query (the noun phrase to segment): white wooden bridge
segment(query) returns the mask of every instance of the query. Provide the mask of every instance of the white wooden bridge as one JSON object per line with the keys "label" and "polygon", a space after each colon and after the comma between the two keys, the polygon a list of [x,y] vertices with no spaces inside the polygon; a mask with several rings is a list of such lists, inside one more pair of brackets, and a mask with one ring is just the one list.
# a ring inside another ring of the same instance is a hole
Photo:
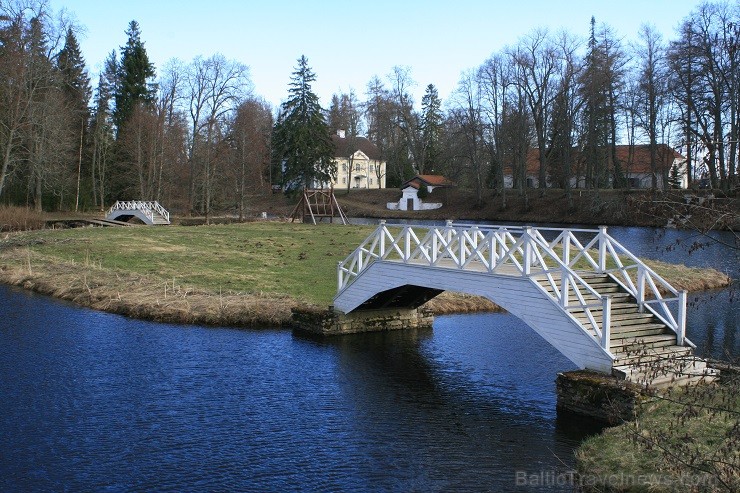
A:
{"label": "white wooden bridge", "polygon": [[166,225],[170,224],[170,213],[156,201],[117,201],[106,213],[106,220],[120,220],[124,221],[133,217],[136,217],[146,224],[151,225]]}
{"label": "white wooden bridge", "polygon": [[444,227],[390,226],[383,222],[348,258],[338,264],[338,292],[334,300],[335,309],[344,313],[360,310],[395,307],[417,307],[443,291],[456,291],[486,297],[521,319],[577,366],[616,375],[645,385],[659,386],[710,378],[713,373],[702,360],[693,356],[694,345],[685,337],[686,315],[686,291],[678,291],[608,234],[606,226],[595,229],[567,229],[454,224],[449,220]]}

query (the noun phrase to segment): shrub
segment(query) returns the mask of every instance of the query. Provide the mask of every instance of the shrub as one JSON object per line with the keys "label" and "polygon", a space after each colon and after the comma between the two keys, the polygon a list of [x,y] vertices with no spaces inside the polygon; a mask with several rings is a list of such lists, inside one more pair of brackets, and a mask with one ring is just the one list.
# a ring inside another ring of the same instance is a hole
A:
{"label": "shrub", "polygon": [[42,214],[25,207],[11,206],[0,206],[0,231],[4,232],[11,231],[25,231],[29,230],[42,229],[45,224],[44,218]]}

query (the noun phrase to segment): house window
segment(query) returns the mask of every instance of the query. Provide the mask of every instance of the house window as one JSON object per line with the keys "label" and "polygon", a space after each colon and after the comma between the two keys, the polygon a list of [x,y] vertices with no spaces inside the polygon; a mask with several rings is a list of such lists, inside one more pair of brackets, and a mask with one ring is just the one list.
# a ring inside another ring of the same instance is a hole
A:
{"label": "house window", "polygon": [[369,185],[373,185],[373,178],[370,178],[369,181]]}
{"label": "house window", "polygon": [[361,168],[359,163],[356,163],[355,166],[355,171],[357,172],[361,171]]}
{"label": "house window", "polygon": [[343,177],[342,180],[342,184],[346,184],[346,177]]}
{"label": "house window", "polygon": [[346,173],[347,171],[347,164],[345,163],[346,164],[342,164],[342,171]]}
{"label": "house window", "polygon": [[370,164],[370,172],[375,172],[375,164]]}

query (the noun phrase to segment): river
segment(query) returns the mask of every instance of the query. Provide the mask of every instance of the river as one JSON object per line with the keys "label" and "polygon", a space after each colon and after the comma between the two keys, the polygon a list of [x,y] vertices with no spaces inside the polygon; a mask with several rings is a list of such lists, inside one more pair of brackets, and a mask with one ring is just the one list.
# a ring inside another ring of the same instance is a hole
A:
{"label": "river", "polygon": [[[573,451],[585,436],[598,430],[598,425],[555,413],[555,375],[574,366],[516,318],[507,314],[481,314],[438,317],[432,330],[352,335],[321,340],[297,336],[286,330],[250,330],[155,324],[90,310],[0,285],[0,491],[572,491],[565,478],[573,466]],[[690,297],[687,333],[702,355],[740,355],[735,294],[732,288]],[[679,245],[688,244],[690,233],[626,228],[623,237],[612,227],[611,234],[641,254],[675,261],[682,248],[668,248],[681,233]],[[712,244],[680,257],[686,264],[715,266],[739,277],[736,252]],[[541,478],[542,487],[516,487],[523,476]]]}

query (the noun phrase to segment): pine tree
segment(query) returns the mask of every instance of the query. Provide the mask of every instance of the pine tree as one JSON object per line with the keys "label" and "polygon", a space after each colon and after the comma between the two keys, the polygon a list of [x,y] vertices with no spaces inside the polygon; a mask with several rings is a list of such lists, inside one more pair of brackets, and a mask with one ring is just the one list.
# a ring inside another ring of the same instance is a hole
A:
{"label": "pine tree", "polygon": [[607,157],[607,148],[609,141],[609,111],[607,93],[606,57],[596,35],[596,21],[592,16],[588,46],[588,52],[585,62],[585,69],[580,79],[580,90],[584,105],[583,113],[584,121],[583,125],[585,132],[583,138],[584,157],[586,165],[585,176],[585,183],[587,188],[598,188],[605,185]]}
{"label": "pine tree", "polygon": [[73,30],[69,27],[65,39],[65,43],[57,58],[57,66],[62,78],[62,88],[67,98],[71,109],[81,118],[88,113],[88,104],[91,94],[90,80],[85,67],[85,61],[81,53],[79,45]]}
{"label": "pine tree", "polygon": [[441,102],[436,88],[433,84],[429,84],[421,102],[422,106],[421,125],[423,157],[419,171],[422,175],[426,170],[429,171],[435,166],[439,165],[438,161],[440,153],[440,145],[443,121],[443,115],[441,109]]}
{"label": "pine tree", "polygon": [[74,161],[76,166],[76,186],[75,211],[79,210],[82,166],[83,142],[89,115],[88,104],[91,94],[90,81],[86,71],[84,58],[83,58],[76,38],[72,29],[68,28],[65,39],[65,43],[57,58],[57,66],[61,80],[61,88],[65,101],[65,105],[70,114],[70,126],[77,142]]}
{"label": "pine tree", "polygon": [[136,104],[140,103],[149,104],[155,100],[156,86],[150,82],[155,76],[154,65],[150,62],[143,43],[140,38],[141,33],[137,22],[132,19],[126,32],[128,40],[125,46],[121,48],[121,59],[118,69],[118,83],[116,88],[115,99],[114,121],[119,132],[121,127],[130,117]]}
{"label": "pine tree", "polygon": [[333,158],[335,151],[318,97],[311,91],[311,84],[315,79],[315,75],[309,66],[305,55],[301,57],[289,83],[289,99],[282,104],[279,115],[273,130],[273,163],[283,168],[282,183],[284,187],[294,190],[304,187],[313,187],[330,181],[336,174],[336,163]]}

